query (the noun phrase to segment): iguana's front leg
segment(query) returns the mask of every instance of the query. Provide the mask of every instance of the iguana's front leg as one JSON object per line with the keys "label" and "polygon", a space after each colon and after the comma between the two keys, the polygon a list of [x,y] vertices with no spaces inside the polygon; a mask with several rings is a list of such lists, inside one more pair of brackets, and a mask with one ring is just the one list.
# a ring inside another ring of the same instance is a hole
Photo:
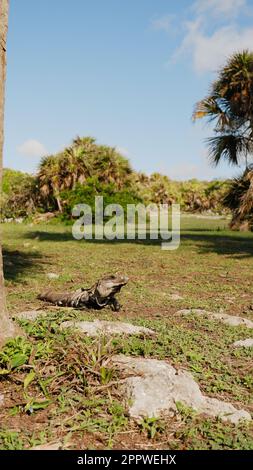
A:
{"label": "iguana's front leg", "polygon": [[121,306],[118,300],[114,297],[113,296],[110,302],[110,305],[113,311],[119,311],[121,307]]}

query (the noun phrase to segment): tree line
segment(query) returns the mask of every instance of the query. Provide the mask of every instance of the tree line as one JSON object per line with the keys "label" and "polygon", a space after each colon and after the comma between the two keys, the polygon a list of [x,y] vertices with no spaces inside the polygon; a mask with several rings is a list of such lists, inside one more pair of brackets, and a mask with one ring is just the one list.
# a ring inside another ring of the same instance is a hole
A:
{"label": "tree line", "polygon": [[88,137],[81,138],[77,137],[71,145],[58,154],[44,157],[41,161],[36,175],[32,176],[15,170],[5,169],[3,177],[2,218],[32,217],[38,213],[53,212],[63,220],[70,220],[72,207],[76,204],[86,203],[94,208],[94,196],[103,195],[105,204],[116,203],[120,204],[125,208],[127,204],[136,204],[141,202],[147,205],[151,203],[166,204],[180,203],[183,210],[191,212],[197,212],[210,211],[218,213],[222,213],[227,210],[222,202],[229,186],[229,181],[217,181],[205,182],[194,179],[182,182],[172,180],[168,177],[159,173],[155,173],[149,176],[133,170],[128,159],[122,156],[115,148],[97,144],[94,138]]}

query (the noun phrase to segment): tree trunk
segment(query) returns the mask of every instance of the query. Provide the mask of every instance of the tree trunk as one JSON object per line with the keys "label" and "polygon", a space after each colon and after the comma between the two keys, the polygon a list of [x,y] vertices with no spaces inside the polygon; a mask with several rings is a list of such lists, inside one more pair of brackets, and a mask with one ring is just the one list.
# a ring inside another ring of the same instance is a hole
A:
{"label": "tree trunk", "polygon": [[61,214],[63,212],[62,207],[60,196],[56,196],[56,200],[58,208],[58,210]]}
{"label": "tree trunk", "polygon": [[[1,204],[2,186],[3,160],[4,123],[4,109],[6,66],[6,45],[8,22],[8,14],[9,0],[0,0],[0,202]],[[2,248],[2,242],[1,231],[0,233],[0,346],[8,339],[15,336],[18,330],[14,323],[10,319],[7,312],[5,299],[3,267]],[[1,224],[0,229],[1,230]]]}

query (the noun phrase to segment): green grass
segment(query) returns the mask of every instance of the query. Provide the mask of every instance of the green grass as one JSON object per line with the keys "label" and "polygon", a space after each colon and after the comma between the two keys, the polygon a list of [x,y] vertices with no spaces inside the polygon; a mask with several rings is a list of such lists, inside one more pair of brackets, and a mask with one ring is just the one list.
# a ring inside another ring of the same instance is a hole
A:
{"label": "green grass", "polygon": [[[202,308],[239,315],[253,320],[253,233],[236,233],[228,230],[226,221],[183,217],[181,246],[178,250],[170,252],[161,250],[159,242],[149,241],[74,241],[71,235],[71,227],[60,225],[3,225],[5,272],[9,312],[14,312],[43,307],[35,296],[42,290],[49,287],[64,291],[82,286],[88,286],[105,273],[119,271],[126,273],[131,280],[119,297],[124,308],[117,314],[109,310],[81,312],[47,307],[48,316],[33,323],[21,322],[28,337],[10,342],[0,353],[0,393],[7,393],[7,408],[0,408],[0,449],[23,449],[45,442],[61,440],[67,448],[98,448],[253,449],[252,425],[233,426],[195,414],[179,405],[180,415],[172,419],[144,420],[138,424],[131,421],[122,402],[117,384],[119,372],[103,362],[115,353],[164,359],[175,366],[190,370],[204,394],[227,401],[252,413],[252,350],[232,349],[230,344],[239,339],[250,337],[251,333],[243,327],[232,327],[192,315],[185,317],[175,314],[181,308]],[[81,338],[71,331],[59,331],[60,322],[74,318],[91,320],[98,317],[102,319],[116,319],[146,326],[157,331],[157,338],[116,337],[108,341]],[[51,271],[60,275],[57,280],[49,280],[45,275]],[[182,300],[172,300],[171,294],[180,294]]]}

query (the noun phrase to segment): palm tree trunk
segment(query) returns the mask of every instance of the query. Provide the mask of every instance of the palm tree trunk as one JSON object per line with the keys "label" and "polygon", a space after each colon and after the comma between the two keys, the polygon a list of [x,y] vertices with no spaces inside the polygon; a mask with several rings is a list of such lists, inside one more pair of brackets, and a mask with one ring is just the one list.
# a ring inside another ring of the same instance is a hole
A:
{"label": "palm tree trunk", "polygon": [[61,214],[63,212],[62,207],[61,200],[59,195],[57,195],[56,197],[57,207],[58,205],[58,210]]}
{"label": "palm tree trunk", "polygon": [[[4,109],[6,66],[6,45],[8,22],[8,14],[9,0],[0,0],[0,200],[1,202],[2,188],[3,155],[4,129]],[[17,329],[14,323],[10,319],[7,312],[6,306],[4,286],[3,264],[2,251],[2,247],[1,232],[0,234],[0,346],[8,339],[15,336]]]}

